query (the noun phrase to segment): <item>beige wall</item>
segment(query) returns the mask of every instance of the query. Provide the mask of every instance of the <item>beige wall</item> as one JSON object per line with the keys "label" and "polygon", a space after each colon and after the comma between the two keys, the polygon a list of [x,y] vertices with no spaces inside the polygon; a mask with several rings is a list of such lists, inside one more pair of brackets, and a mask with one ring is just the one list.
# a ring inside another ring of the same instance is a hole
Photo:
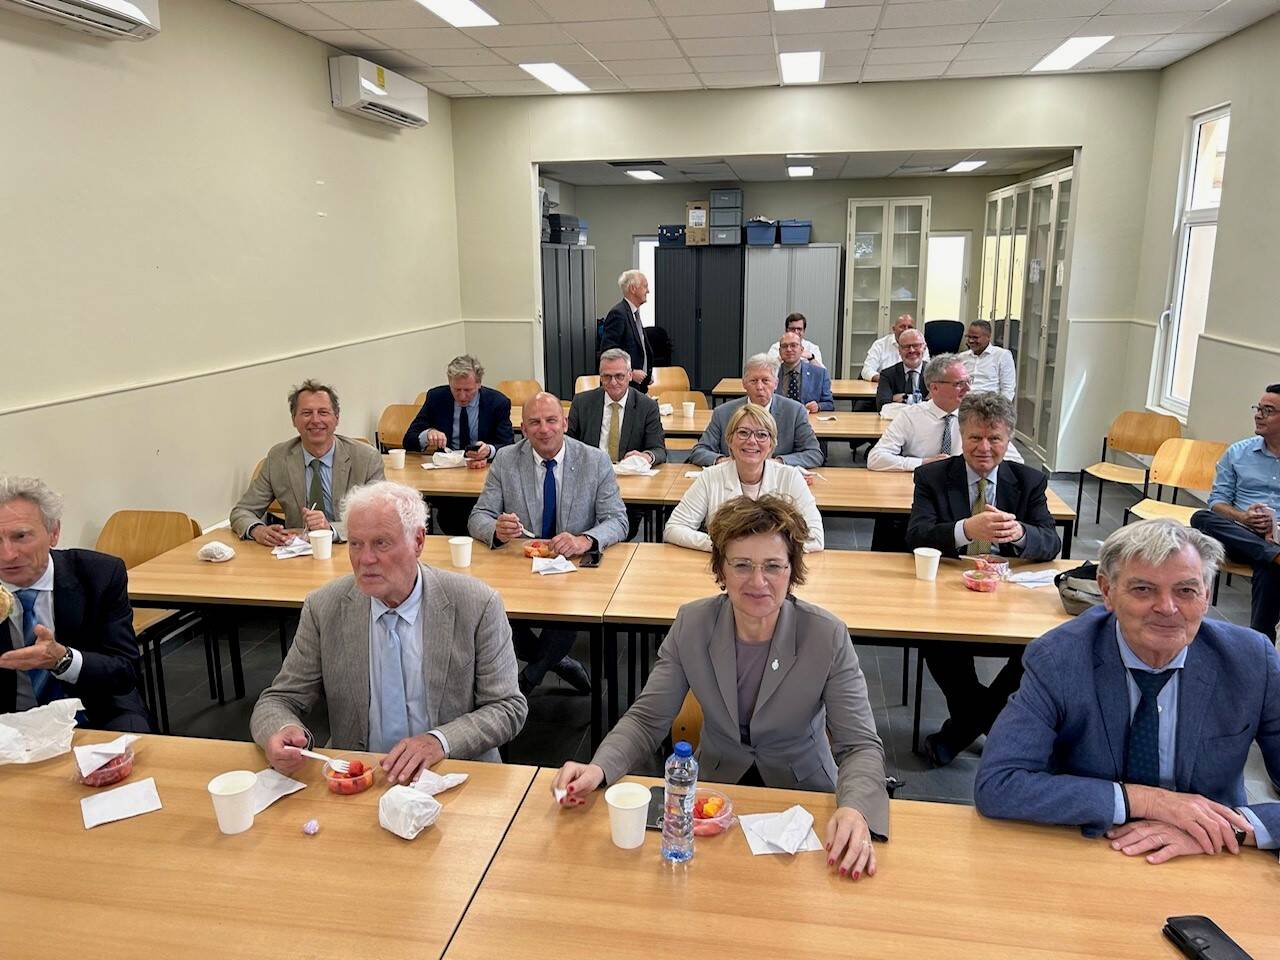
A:
{"label": "beige wall", "polygon": [[428,128],[399,131],[335,111],[328,102],[327,47],[226,0],[166,2],[162,34],[146,43],[106,42],[11,12],[0,13],[0,128],[9,147],[0,154],[4,255],[0,257],[0,308],[7,359],[0,381],[0,447],[5,471],[40,474],[68,496],[65,545],[90,544],[109,512],[125,506],[179,508],[209,525],[224,518],[254,462],[290,429],[283,398],[289,384],[311,374],[331,378],[343,395],[343,431],[371,435],[378,410],[437,381],[444,362],[465,344],[460,323],[450,101],[432,95]]}

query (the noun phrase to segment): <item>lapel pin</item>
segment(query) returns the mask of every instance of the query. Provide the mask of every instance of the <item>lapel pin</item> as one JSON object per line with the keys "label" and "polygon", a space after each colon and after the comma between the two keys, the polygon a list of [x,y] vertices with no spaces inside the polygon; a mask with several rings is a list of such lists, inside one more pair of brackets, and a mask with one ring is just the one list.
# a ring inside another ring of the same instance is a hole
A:
{"label": "lapel pin", "polygon": [[779,669],[779,661],[775,658],[771,664],[771,669],[775,671]]}

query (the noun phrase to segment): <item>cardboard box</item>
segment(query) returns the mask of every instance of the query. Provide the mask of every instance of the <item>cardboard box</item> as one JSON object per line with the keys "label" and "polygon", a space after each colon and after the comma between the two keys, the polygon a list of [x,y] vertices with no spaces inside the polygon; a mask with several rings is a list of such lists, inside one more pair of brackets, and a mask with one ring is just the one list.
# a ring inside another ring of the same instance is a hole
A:
{"label": "cardboard box", "polygon": [[695,201],[686,203],[686,221],[685,242],[686,246],[709,245],[709,205],[707,201]]}

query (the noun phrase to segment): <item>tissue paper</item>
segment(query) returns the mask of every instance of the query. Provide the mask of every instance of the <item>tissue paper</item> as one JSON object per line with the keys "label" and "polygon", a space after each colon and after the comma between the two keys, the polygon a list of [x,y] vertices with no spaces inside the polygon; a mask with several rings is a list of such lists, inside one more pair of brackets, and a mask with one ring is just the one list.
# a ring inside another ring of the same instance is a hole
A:
{"label": "tissue paper", "polygon": [[0,763],[35,763],[70,752],[76,713],[84,708],[79,699],[69,698],[56,701],[21,712],[0,715]]}
{"label": "tissue paper", "polygon": [[544,575],[568,573],[577,571],[577,567],[569,560],[561,556],[551,558],[535,557],[532,561],[532,571]]}
{"label": "tissue paper", "polygon": [[437,451],[432,455],[431,464],[424,463],[423,467],[429,469],[444,469],[461,467],[465,466],[465,451]]}
{"label": "tissue paper", "polygon": [[469,774],[462,773],[438,774],[428,769],[424,769],[411,785],[415,789],[429,796],[433,796],[463,783],[469,778]]}
{"label": "tissue paper", "polygon": [[632,475],[639,476],[656,476],[661,472],[657,469],[650,466],[646,458],[639,456],[629,456],[612,465],[615,475],[624,476]]}
{"label": "tissue paper", "polygon": [[442,808],[441,804],[431,796],[410,786],[393,786],[383,794],[379,802],[379,822],[382,827],[406,840],[412,840],[424,829],[435,822]]}
{"label": "tissue paper", "polygon": [[202,560],[212,562],[224,562],[233,558],[236,554],[232,547],[219,541],[213,541],[204,545],[197,553],[197,557]]}
{"label": "tissue paper", "polygon": [[126,734],[108,742],[74,747],[75,758],[81,775],[86,777],[116,757],[122,755],[131,744],[140,738],[136,735]]}
{"label": "tissue paper", "polygon": [[796,805],[778,814],[743,815],[739,819],[753,854],[791,854],[822,849],[822,845],[812,829],[813,816],[801,806]]}
{"label": "tissue paper", "polygon": [[279,559],[286,559],[295,557],[312,555],[313,551],[310,541],[295,535],[290,541],[273,549],[271,554]]}
{"label": "tissue paper", "polygon": [[257,772],[251,800],[255,816],[283,797],[304,789],[306,785],[271,768]]}

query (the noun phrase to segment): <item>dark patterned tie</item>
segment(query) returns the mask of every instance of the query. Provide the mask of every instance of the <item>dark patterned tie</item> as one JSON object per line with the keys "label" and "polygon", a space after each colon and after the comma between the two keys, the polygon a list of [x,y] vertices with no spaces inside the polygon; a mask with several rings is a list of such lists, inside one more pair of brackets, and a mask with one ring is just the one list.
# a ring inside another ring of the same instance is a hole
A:
{"label": "dark patterned tie", "polygon": [[948,414],[944,416],[943,423],[944,428],[942,434],[939,452],[944,455],[950,456],[952,452],[951,423],[955,418],[955,414]]}
{"label": "dark patterned tie", "polygon": [[800,402],[800,372],[797,366],[788,376],[787,396],[796,402]]}
{"label": "dark patterned tie", "polygon": [[1130,673],[1141,692],[1141,698],[1130,725],[1127,747],[1126,782],[1159,787],[1160,758],[1159,753],[1159,714],[1157,700],[1159,693],[1174,674],[1173,669],[1157,673],[1131,668]]}

